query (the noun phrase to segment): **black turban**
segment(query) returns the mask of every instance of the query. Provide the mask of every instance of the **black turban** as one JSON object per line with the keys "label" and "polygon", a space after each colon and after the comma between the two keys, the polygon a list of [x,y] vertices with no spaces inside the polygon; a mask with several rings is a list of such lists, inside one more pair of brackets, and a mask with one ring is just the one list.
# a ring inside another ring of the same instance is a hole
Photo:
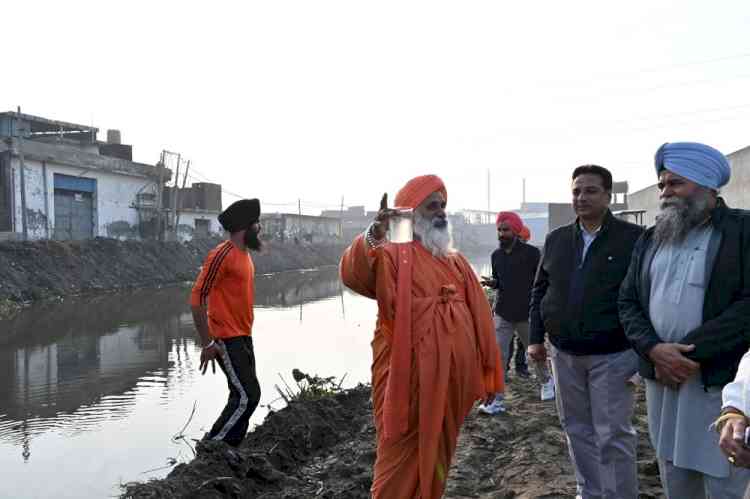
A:
{"label": "black turban", "polygon": [[233,203],[217,217],[219,222],[226,231],[233,233],[250,227],[253,223],[257,222],[260,216],[260,203],[258,199],[243,199]]}

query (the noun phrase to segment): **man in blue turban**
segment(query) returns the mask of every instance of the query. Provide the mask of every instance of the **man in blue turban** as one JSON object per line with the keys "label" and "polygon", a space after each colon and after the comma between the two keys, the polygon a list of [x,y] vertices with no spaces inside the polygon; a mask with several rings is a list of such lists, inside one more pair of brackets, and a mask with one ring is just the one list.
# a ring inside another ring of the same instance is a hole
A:
{"label": "man in blue turban", "polygon": [[662,171],[667,170],[706,188],[716,191],[728,183],[731,175],[729,163],[723,154],[710,146],[698,143],[688,142],[679,142],[675,143],[665,143],[658,149],[655,158],[656,175],[660,175]]}
{"label": "man in blue turban", "polygon": [[[647,230],[635,247],[629,271],[620,291],[619,307],[621,320],[628,338],[640,357],[639,371],[646,380],[646,395],[650,438],[656,452],[663,486],[667,499],[742,498],[750,480],[750,470],[734,466],[742,462],[737,452],[723,455],[717,440],[707,429],[724,412],[738,411],[733,407],[722,408],[721,388],[733,379],[740,360],[750,344],[750,212],[728,208],[719,194],[719,189],[730,181],[730,165],[721,152],[702,143],[666,143],[657,150],[655,161],[661,203],[655,226]],[[732,428],[732,433],[741,433],[747,423],[744,417],[722,419],[743,428]]]}

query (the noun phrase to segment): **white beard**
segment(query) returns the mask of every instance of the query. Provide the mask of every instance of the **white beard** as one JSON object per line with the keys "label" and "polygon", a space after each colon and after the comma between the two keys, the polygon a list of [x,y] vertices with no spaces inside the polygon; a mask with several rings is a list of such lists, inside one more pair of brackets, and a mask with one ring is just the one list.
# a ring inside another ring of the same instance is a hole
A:
{"label": "white beard", "polygon": [[692,198],[683,199],[674,197],[663,200],[656,218],[654,237],[658,244],[670,245],[679,244],[683,242],[691,230],[701,224],[710,214],[708,207],[710,196],[709,191],[703,191]]}
{"label": "white beard", "polygon": [[449,220],[446,219],[446,225],[442,227],[438,227],[432,224],[436,219],[430,220],[425,218],[417,212],[414,213],[414,233],[418,236],[423,246],[435,256],[440,257],[445,257],[457,252],[453,245],[452,228]]}

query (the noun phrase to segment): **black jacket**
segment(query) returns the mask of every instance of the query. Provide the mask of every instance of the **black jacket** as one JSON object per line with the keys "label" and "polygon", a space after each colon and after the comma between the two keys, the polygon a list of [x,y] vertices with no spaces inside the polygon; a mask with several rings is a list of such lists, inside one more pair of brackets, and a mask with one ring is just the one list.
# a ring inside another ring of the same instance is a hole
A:
{"label": "black jacket", "polygon": [[[695,345],[695,350],[685,355],[700,364],[702,380],[705,387],[724,385],[734,379],[740,359],[750,346],[750,211],[729,209],[720,197],[718,204],[712,215],[711,222],[715,229],[707,250],[707,265],[711,265],[709,282],[706,288],[703,310],[703,324],[688,334],[680,343]],[[647,353],[657,344],[662,342],[652,326],[649,315],[650,289],[650,267],[657,248],[653,241],[653,227],[638,241],[628,273],[620,291],[620,314],[627,336],[640,356],[639,370],[642,376],[654,379],[654,367]]]}
{"label": "black jacket", "polygon": [[[633,248],[642,232],[642,228],[614,217],[610,212],[606,217],[598,235],[591,244],[582,267],[578,270],[578,261],[583,241],[578,221],[553,231],[547,237],[532,291],[530,311],[530,344],[538,344],[543,342],[545,330],[549,335],[550,341],[559,349],[574,355],[584,355],[614,353],[631,348],[620,323],[617,303],[619,289],[628,269]],[[582,287],[580,296],[572,296],[574,278],[579,279]]]}
{"label": "black jacket", "polygon": [[527,322],[529,315],[530,296],[535,274],[540,258],[540,250],[534,246],[524,243],[518,238],[509,254],[502,247],[494,251],[491,257],[492,277],[497,281],[496,290],[495,314],[510,322]]}

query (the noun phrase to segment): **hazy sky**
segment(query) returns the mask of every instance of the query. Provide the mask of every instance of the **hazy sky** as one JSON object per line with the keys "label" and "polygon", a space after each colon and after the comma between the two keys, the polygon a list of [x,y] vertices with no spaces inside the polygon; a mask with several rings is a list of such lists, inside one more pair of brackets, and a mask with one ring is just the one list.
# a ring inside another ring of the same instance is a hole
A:
{"label": "hazy sky", "polygon": [[[611,169],[618,180],[629,180],[632,191],[653,183],[652,155],[663,141],[702,140],[728,153],[750,144],[750,3],[746,1],[586,1],[548,2],[456,1],[271,1],[261,2],[82,2],[78,1],[6,2],[2,8],[3,67],[0,78],[0,111],[16,109],[49,118],[120,129],[125,143],[133,144],[136,161],[155,163],[162,148],[177,151],[192,160],[196,181],[207,179],[221,183],[228,192],[263,199],[266,211],[295,210],[298,198],[309,213],[344,202],[374,208],[384,190],[392,194],[413,175],[435,172],[447,181],[450,208],[487,208],[487,169],[491,172],[491,209],[514,208],[520,203],[522,178],[526,177],[528,201],[567,201],[570,171],[578,164],[595,162]],[[236,199],[225,191],[224,205]]]}

